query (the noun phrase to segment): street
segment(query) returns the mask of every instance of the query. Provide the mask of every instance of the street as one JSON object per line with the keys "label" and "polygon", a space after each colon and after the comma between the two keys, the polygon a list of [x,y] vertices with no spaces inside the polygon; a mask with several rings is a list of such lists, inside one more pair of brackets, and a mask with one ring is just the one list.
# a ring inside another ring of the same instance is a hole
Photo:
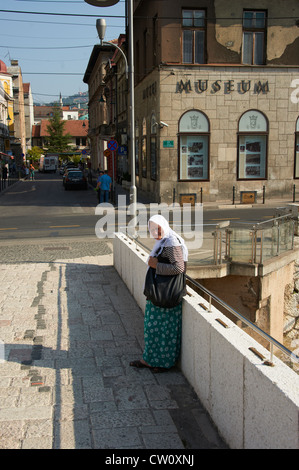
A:
{"label": "street", "polygon": [[[95,234],[95,226],[100,217],[95,214],[95,208],[98,203],[95,191],[90,187],[86,190],[77,190],[65,191],[62,182],[62,176],[57,173],[44,174],[36,172],[35,181],[23,180],[11,187],[4,193],[0,195],[0,257],[1,263],[9,263],[45,261],[52,261],[58,258],[101,255],[109,252],[111,246],[106,239],[98,239]],[[264,206],[217,209],[204,206],[204,230],[208,239],[216,224],[225,220],[230,220],[232,226],[247,223],[252,224],[272,218],[274,211],[273,207]]]}
{"label": "street", "polygon": [[76,258],[89,255],[93,256],[105,254],[110,252],[106,242],[95,237],[95,224],[98,218],[95,214],[95,208],[97,204],[96,194],[91,188],[84,190],[65,191],[62,184],[62,176],[58,174],[45,174],[37,173],[34,181],[24,180],[11,187],[0,196],[0,255],[1,263],[8,263],[52,261],[58,258]]}
{"label": "street", "polygon": [[46,174],[36,173],[36,177],[34,181],[25,180],[12,187],[1,197],[0,206],[1,219],[0,222],[0,239],[35,238],[66,236],[70,236],[70,230],[71,228],[71,235],[94,235],[94,230],[95,218],[94,209],[97,203],[96,193],[92,189],[82,190],[65,191],[62,182],[62,176],[58,174]]}

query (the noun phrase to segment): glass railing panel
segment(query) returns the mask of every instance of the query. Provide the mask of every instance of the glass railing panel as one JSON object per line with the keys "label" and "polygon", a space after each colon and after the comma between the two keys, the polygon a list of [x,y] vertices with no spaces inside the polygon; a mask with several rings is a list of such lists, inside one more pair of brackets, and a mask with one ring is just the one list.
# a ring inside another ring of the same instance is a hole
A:
{"label": "glass railing panel", "polygon": [[266,228],[262,230],[258,231],[258,236],[257,238],[258,244],[256,262],[260,263],[273,257],[277,256],[277,251],[278,231],[276,226]]}
{"label": "glass railing panel", "polygon": [[233,228],[235,229],[231,229],[230,238],[229,256],[232,261],[250,263],[254,262],[253,259],[253,232],[250,230],[239,229]]}
{"label": "glass railing panel", "polygon": [[293,247],[293,239],[294,225],[292,220],[289,220],[284,223],[279,225],[279,253],[281,253],[292,249]]}

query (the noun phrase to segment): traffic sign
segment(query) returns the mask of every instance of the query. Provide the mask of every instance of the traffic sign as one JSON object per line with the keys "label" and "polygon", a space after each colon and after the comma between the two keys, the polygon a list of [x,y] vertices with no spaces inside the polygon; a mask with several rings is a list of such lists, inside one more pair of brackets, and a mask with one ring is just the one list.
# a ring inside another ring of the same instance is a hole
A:
{"label": "traffic sign", "polygon": [[113,139],[109,141],[107,145],[109,150],[114,151],[116,151],[118,147],[118,144],[116,140]]}
{"label": "traffic sign", "polygon": [[118,154],[121,155],[127,155],[127,147],[123,145],[124,146],[120,146],[118,149]]}
{"label": "traffic sign", "polygon": [[104,152],[104,156],[109,157],[111,155],[111,151],[109,149],[105,149],[107,150],[104,150],[103,154]]}

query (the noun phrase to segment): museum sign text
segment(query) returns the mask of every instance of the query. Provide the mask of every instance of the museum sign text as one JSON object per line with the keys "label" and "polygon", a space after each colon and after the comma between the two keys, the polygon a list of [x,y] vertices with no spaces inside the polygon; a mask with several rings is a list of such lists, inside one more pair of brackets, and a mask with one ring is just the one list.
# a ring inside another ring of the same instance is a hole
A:
{"label": "museum sign text", "polygon": [[[259,93],[267,94],[269,91],[269,86],[268,81],[264,82],[258,81],[253,83],[251,80],[244,80],[237,82],[234,80],[217,80],[213,82],[209,83],[209,80],[197,80],[194,84],[194,92],[201,94],[205,92],[210,92],[211,94],[215,94],[222,90],[225,94],[229,94],[235,91],[241,94],[244,94],[252,90],[254,94],[261,94]],[[185,81],[181,80],[177,84],[177,88],[176,93],[182,93],[184,90],[187,94],[193,91],[192,85],[190,80]]]}

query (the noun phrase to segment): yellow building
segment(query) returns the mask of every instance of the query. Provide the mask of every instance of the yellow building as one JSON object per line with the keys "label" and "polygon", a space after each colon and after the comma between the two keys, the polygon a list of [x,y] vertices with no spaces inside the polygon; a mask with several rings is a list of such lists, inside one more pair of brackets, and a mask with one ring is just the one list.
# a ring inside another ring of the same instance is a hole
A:
{"label": "yellow building", "polygon": [[10,73],[8,73],[6,65],[3,61],[0,60],[0,152],[8,155],[11,151],[10,138],[10,131],[13,127],[13,100],[12,81],[12,77]]}

